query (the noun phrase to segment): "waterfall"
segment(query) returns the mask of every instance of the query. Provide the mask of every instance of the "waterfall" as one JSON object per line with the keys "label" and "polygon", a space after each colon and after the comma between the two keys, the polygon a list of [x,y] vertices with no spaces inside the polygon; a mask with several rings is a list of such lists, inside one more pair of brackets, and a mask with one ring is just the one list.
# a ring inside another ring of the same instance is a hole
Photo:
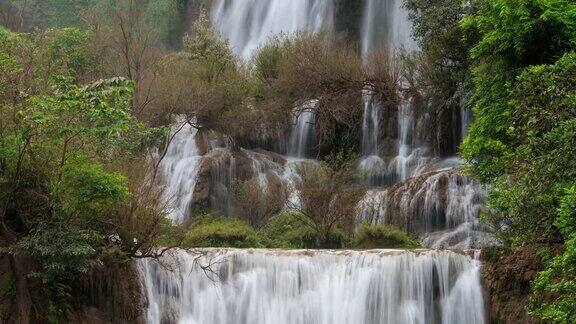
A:
{"label": "waterfall", "polygon": [[303,106],[303,109],[298,109],[294,117],[294,121],[291,133],[289,145],[289,156],[300,158],[309,158],[314,156],[315,146],[315,116],[314,109],[317,103],[317,100],[312,100]]}
{"label": "waterfall", "polygon": [[220,0],[215,0],[211,12],[211,19],[214,26],[229,42],[234,52],[240,57],[246,60],[250,58],[256,49],[272,37],[282,33],[292,33],[298,31],[309,31],[316,32],[322,29],[332,30],[333,23],[334,5],[333,0]]}
{"label": "waterfall", "polygon": [[[486,322],[478,261],[470,256],[445,250],[378,250],[362,251],[234,249],[199,249],[193,253],[180,250],[173,251],[159,260],[137,260],[145,296],[148,323],[241,324],[294,324],[403,323],[482,324]],[[369,88],[363,91],[362,158],[359,166],[371,186],[388,185],[368,191],[359,206],[358,221],[394,225],[421,237],[423,245],[436,248],[479,246],[490,239],[477,222],[478,214],[485,204],[486,190],[453,169],[459,159],[442,159],[431,156],[420,135],[426,128],[409,99],[401,102],[396,120],[384,121],[380,104]],[[315,156],[315,102],[311,101],[296,109],[288,150],[290,159],[264,151],[213,147],[202,157],[196,145],[196,129],[186,125],[176,134],[160,167],[165,183],[165,197],[174,204],[169,217],[179,222],[186,221],[194,197],[210,205],[214,211],[229,215],[233,210],[230,192],[233,181],[255,179],[265,192],[278,180],[289,190],[289,205],[299,205],[299,167],[317,161],[302,159]],[[273,36],[283,32],[332,30],[335,0],[213,0],[211,22],[229,42],[237,56],[247,61],[257,48]],[[410,37],[411,27],[399,0],[364,0],[361,34],[361,47],[364,54],[380,46],[413,50],[417,47]],[[389,142],[380,141],[380,130],[387,125],[397,128],[397,146],[385,147]],[[193,197],[198,179],[198,196]],[[173,128],[172,135],[180,127],[181,123]],[[384,151],[395,153],[383,157]]]}
{"label": "waterfall", "polygon": [[388,47],[394,49],[404,48],[407,50],[414,50],[418,47],[411,36],[412,26],[408,18],[406,10],[403,7],[403,0],[365,0],[361,30],[361,44],[362,52],[366,53],[379,47]]}
{"label": "waterfall", "polygon": [[362,152],[364,156],[377,155],[379,154],[379,146],[380,112],[380,106],[378,102],[374,100],[373,91],[366,89],[362,92],[362,97],[364,108],[363,112],[362,137]]}
{"label": "waterfall", "polygon": [[[385,170],[385,162],[379,155],[378,139],[380,135],[380,105],[368,89],[363,92],[364,102],[364,112],[362,134],[363,134],[362,159],[360,163],[360,169],[366,175],[367,183],[373,185],[383,184],[387,179],[404,180],[410,176],[408,166],[411,147],[411,129],[413,125],[412,115],[410,102],[403,99],[398,114],[398,126],[399,134],[398,153],[395,163],[396,167],[395,174],[391,174]],[[361,44],[362,52],[365,56],[371,51],[380,48],[386,48],[392,52],[402,49],[413,51],[417,49],[416,43],[411,37],[412,27],[406,12],[402,6],[403,0],[384,1],[380,0],[366,0],[364,6],[361,33]]]}
{"label": "waterfall", "polygon": [[[154,260],[142,260],[137,263],[146,288],[148,304],[148,323],[275,324],[350,324],[404,323],[483,324],[485,320],[479,273],[479,263],[470,257],[447,251],[416,251],[384,250],[360,251],[304,251],[210,249],[201,251],[202,256],[179,251],[162,261],[173,271],[169,271]],[[210,270],[203,271],[195,261],[204,265],[212,264]]]}
{"label": "waterfall", "polygon": [[495,245],[497,241],[489,229],[479,223],[478,218],[481,212],[485,208],[487,196],[486,189],[468,177],[454,170],[447,170],[428,173],[397,184],[389,188],[369,190],[358,205],[358,223],[367,222],[373,224],[383,224],[396,226],[422,238],[422,244],[427,247],[436,248],[451,248],[466,249],[472,247],[481,247]]}
{"label": "waterfall", "polygon": [[409,165],[408,165],[412,148],[412,138],[414,122],[413,113],[411,103],[409,100],[403,99],[399,108],[398,116],[399,144],[398,155],[396,159],[396,173],[399,180],[405,180],[411,176],[412,174],[409,169]]}
{"label": "waterfall", "polygon": [[192,195],[195,187],[200,164],[202,158],[197,147],[196,140],[197,129],[191,126],[179,117],[177,121],[173,126],[169,137],[173,139],[167,143],[168,147],[166,153],[159,166],[160,171],[164,182],[164,188],[163,197],[170,207],[169,216],[173,221],[180,223],[186,220],[191,207]]}

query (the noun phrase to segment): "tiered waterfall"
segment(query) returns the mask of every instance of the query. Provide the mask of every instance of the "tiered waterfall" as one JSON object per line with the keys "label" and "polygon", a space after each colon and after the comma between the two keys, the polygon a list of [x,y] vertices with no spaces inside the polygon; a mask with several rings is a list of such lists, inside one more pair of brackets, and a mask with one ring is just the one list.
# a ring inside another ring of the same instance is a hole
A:
{"label": "tiered waterfall", "polygon": [[[193,252],[176,251],[159,262],[145,259],[138,263],[147,300],[147,323],[241,324],[432,323],[485,323],[483,300],[479,276],[479,262],[471,255],[442,250],[307,251],[206,249]],[[358,206],[358,223],[392,224],[420,237],[423,245],[429,248],[477,248],[493,241],[478,222],[478,215],[485,205],[486,190],[461,172],[455,149],[438,149],[437,139],[444,133],[430,134],[432,119],[426,110],[419,109],[410,98],[402,98],[396,110],[383,115],[381,105],[370,89],[363,91],[362,156],[358,163],[369,189]],[[286,138],[286,150],[277,153],[228,147],[221,138],[208,132],[200,132],[181,121],[173,127],[174,138],[161,165],[167,201],[173,206],[170,215],[175,222],[186,222],[195,206],[202,205],[222,214],[230,214],[234,208],[230,201],[231,184],[236,180],[256,179],[264,191],[279,185],[291,186],[291,203],[298,204],[298,165],[315,162],[314,101],[295,115],[291,135]],[[213,25],[228,40],[237,57],[247,60],[261,44],[280,32],[335,30],[337,0],[213,0],[210,15]],[[400,0],[362,0],[359,42],[364,53],[380,46],[392,49],[416,50],[417,46],[410,37],[411,27]],[[461,137],[469,120],[469,112],[461,111],[451,123]],[[396,124],[394,133],[383,140],[382,129],[392,123]]]}

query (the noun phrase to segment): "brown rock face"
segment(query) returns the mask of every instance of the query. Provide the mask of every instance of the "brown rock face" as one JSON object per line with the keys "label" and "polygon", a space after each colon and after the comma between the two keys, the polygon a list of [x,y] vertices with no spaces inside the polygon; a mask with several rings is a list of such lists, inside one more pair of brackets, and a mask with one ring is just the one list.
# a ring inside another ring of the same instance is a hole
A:
{"label": "brown rock face", "polygon": [[542,267],[542,261],[538,255],[538,246],[526,246],[510,250],[498,249],[487,249],[482,252],[483,265],[482,266],[482,277],[486,307],[490,323],[514,324],[521,323],[523,324],[540,323],[527,314],[526,308],[530,295],[530,287],[531,283],[535,278],[537,273]]}

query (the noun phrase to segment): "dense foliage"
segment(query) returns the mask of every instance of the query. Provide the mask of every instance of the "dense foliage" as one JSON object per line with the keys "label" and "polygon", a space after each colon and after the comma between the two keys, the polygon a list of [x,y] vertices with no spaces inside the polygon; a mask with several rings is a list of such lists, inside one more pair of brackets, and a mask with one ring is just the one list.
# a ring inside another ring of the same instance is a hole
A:
{"label": "dense foliage", "polygon": [[461,148],[463,157],[469,162],[469,171],[480,180],[490,185],[489,212],[485,218],[496,226],[503,241],[515,245],[532,244],[536,242],[551,244],[565,244],[565,252],[551,259],[547,267],[539,276],[534,285],[536,303],[532,308],[532,313],[548,322],[573,323],[575,311],[573,289],[575,259],[571,255],[573,248],[570,225],[574,218],[574,206],[570,201],[573,183],[576,178],[575,150],[576,96],[576,4],[571,1],[558,0],[540,1],[535,0],[493,1],[472,1],[470,11],[461,21],[462,32],[469,39],[476,39],[470,51],[474,88],[472,102],[475,119]]}
{"label": "dense foliage", "polygon": [[455,100],[465,107],[473,107],[474,121],[468,129],[468,135],[460,147],[461,154],[468,163],[468,172],[490,187],[489,208],[483,219],[493,224],[505,245],[519,246],[537,243],[552,247],[563,243],[565,251],[556,256],[549,255],[549,262],[534,284],[533,302],[530,308],[531,314],[547,322],[568,323],[574,322],[574,267],[572,227],[568,224],[574,221],[573,185],[576,174],[575,154],[576,90],[576,4],[572,1],[556,0],[478,0],[467,2],[406,0],[405,4],[414,23],[414,34],[422,49],[419,60],[432,63],[419,67],[422,89],[431,94],[430,98],[448,104]]}
{"label": "dense foliage", "polygon": [[576,321],[576,309],[574,305],[574,300],[576,300],[576,267],[575,263],[576,257],[576,187],[573,186],[568,189],[563,197],[562,197],[558,211],[558,217],[555,223],[565,238],[564,251],[548,260],[547,268],[539,274],[534,283],[534,295],[530,307],[533,314],[548,322],[563,323],[572,323]]}
{"label": "dense foliage", "polygon": [[[79,84],[92,78],[92,74],[97,65],[89,51],[88,33],[72,28],[65,28],[32,34],[18,34],[0,28],[0,98],[0,133],[0,212],[1,254],[10,260],[10,270],[14,279],[26,274],[32,284],[36,280],[42,283],[46,302],[36,306],[36,316],[58,319],[65,316],[73,298],[71,284],[100,267],[111,267],[132,257],[154,256],[159,244],[169,246],[179,238],[165,218],[155,190],[141,175],[125,167],[136,162],[146,168],[145,149],[157,140],[162,131],[147,126],[135,118],[132,112],[134,82],[123,78],[101,79]],[[21,293],[29,289],[24,281],[15,282],[17,303],[31,307],[30,295]],[[25,266],[19,265],[27,255],[35,261]],[[17,322],[26,318],[12,318]]]}

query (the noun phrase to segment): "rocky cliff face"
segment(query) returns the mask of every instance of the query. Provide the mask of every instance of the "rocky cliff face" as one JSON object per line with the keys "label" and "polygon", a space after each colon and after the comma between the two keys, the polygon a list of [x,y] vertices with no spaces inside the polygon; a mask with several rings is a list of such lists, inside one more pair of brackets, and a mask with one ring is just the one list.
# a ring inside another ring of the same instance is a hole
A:
{"label": "rocky cliff face", "polygon": [[528,314],[526,309],[529,299],[531,291],[530,286],[537,274],[542,268],[543,264],[541,259],[538,255],[539,246],[534,245],[509,249],[485,249],[482,253],[482,284],[484,288],[485,301],[489,322],[496,324],[514,324],[521,323],[526,324],[539,323]]}
{"label": "rocky cliff face", "polygon": [[[84,275],[76,281],[69,292],[70,302],[67,316],[70,323],[121,323],[142,324],[146,322],[145,315],[145,310],[147,302],[143,294],[138,274],[134,264],[129,262],[122,264],[105,264]],[[21,254],[0,254],[0,323],[16,323],[20,324],[35,323],[46,323],[50,321],[45,318],[50,311],[51,301],[46,298],[46,288],[41,282],[40,278],[27,275],[40,270],[39,266],[31,257]]]}

